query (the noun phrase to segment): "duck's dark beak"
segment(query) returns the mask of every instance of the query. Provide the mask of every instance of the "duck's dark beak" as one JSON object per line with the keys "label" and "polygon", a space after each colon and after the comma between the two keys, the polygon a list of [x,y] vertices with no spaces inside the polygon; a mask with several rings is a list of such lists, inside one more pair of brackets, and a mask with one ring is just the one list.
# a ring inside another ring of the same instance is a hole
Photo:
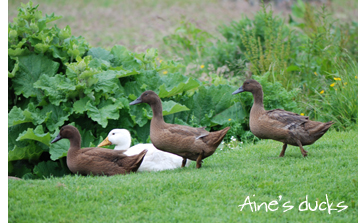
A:
{"label": "duck's dark beak", "polygon": [[142,103],[141,97],[138,97],[134,102],[133,100],[130,104],[129,102],[129,105],[133,105],[137,104]]}
{"label": "duck's dark beak", "polygon": [[242,86],[241,87],[232,93],[232,95],[237,94],[243,92],[244,92],[244,90]]}
{"label": "duck's dark beak", "polygon": [[62,139],[61,135],[59,133],[55,138],[55,139],[51,141],[51,144],[56,142]]}

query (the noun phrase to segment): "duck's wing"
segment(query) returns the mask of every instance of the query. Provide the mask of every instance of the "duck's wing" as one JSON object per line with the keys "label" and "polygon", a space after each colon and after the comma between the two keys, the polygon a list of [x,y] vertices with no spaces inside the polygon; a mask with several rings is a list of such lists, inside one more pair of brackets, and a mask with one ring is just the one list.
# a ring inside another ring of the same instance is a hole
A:
{"label": "duck's wing", "polygon": [[308,121],[310,117],[306,116],[303,116],[292,112],[286,111],[282,109],[273,109],[275,110],[270,110],[266,112],[264,116],[260,117],[261,120],[261,118],[265,119],[269,119],[277,124],[284,128],[291,129],[292,127],[296,127]]}
{"label": "duck's wing", "polygon": [[205,127],[198,128],[194,128],[189,126],[179,125],[169,125],[167,129],[171,134],[174,134],[179,136],[180,137],[194,137],[197,139],[204,137],[210,134],[209,133],[209,132],[205,130]]}
{"label": "duck's wing", "polygon": [[126,150],[114,150],[95,147],[91,148],[84,148],[80,150],[80,156],[83,158],[90,159],[96,162],[112,162],[116,163],[119,160],[127,158],[128,156],[125,154]]}

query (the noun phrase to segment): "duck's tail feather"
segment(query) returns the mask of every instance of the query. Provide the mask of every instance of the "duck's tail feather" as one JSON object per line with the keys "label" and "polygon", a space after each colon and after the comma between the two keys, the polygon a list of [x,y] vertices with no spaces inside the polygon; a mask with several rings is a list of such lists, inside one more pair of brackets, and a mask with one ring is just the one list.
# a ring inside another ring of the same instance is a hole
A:
{"label": "duck's tail feather", "polygon": [[137,155],[132,156],[132,157],[136,157],[136,159],[133,159],[131,164],[130,166],[131,172],[136,172],[140,166],[143,161],[144,158],[148,150],[146,149],[145,149]]}
{"label": "duck's tail feather", "polygon": [[317,137],[317,139],[324,135],[332,125],[333,123],[333,121],[331,121],[324,123],[315,122],[311,121],[313,122],[306,123],[311,126],[309,126],[309,131],[311,135]]}
{"label": "duck's tail feather", "polygon": [[218,131],[212,132],[207,136],[203,137],[203,141],[207,144],[211,145],[216,148],[217,147],[218,147],[221,142],[226,134],[230,128],[231,127],[227,127],[223,129]]}

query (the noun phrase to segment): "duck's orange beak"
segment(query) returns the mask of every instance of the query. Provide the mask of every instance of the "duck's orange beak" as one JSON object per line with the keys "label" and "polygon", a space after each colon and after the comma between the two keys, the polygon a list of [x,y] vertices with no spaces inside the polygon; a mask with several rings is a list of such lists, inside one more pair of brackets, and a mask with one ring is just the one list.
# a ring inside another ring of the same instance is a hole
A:
{"label": "duck's orange beak", "polygon": [[103,140],[98,146],[99,147],[105,146],[108,145],[112,145],[112,144],[108,139],[108,137],[105,137],[107,138]]}

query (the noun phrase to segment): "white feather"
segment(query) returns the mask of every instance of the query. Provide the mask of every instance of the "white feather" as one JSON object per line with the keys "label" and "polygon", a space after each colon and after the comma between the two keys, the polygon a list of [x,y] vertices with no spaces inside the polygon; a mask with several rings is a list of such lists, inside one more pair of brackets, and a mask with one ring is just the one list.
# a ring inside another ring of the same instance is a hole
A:
{"label": "white feather", "polygon": [[[143,160],[141,165],[138,170],[139,172],[146,171],[160,171],[169,169],[173,169],[181,167],[183,158],[174,154],[166,152],[156,149],[153,145],[149,143],[143,144],[138,144],[130,148],[131,140],[131,136],[129,131],[125,129],[113,129],[108,135],[108,140],[115,146],[114,150],[128,150],[124,153],[129,156],[138,154],[145,149],[149,150],[148,151]],[[191,160],[187,160],[186,166],[189,166]]]}

